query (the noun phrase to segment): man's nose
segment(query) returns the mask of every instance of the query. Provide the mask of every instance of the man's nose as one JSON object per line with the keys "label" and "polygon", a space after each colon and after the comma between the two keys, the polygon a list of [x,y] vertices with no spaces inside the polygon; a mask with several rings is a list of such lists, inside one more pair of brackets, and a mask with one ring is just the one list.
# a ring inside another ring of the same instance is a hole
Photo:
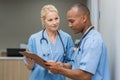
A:
{"label": "man's nose", "polygon": [[72,24],[70,23],[68,23],[68,25],[71,29],[72,28]]}

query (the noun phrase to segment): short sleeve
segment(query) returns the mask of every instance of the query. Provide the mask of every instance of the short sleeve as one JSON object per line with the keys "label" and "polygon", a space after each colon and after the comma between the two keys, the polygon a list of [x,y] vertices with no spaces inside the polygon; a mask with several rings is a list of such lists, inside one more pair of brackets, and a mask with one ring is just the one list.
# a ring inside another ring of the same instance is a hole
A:
{"label": "short sleeve", "polygon": [[70,63],[71,62],[72,52],[73,45],[73,41],[71,37],[72,36],[68,36],[66,47],[66,52],[65,61],[63,62],[67,62]]}
{"label": "short sleeve", "polygon": [[83,42],[82,47],[83,47],[82,50],[83,48],[82,52],[83,50],[81,58],[79,65],[79,68],[85,71],[89,72],[93,74],[95,74],[97,67],[99,63],[102,51],[102,44],[101,40],[98,39],[100,38],[96,38],[92,37],[87,39]]}
{"label": "short sleeve", "polygon": [[[34,52],[35,50],[33,49],[36,49],[32,47],[34,47],[33,43],[34,45],[33,41],[34,42],[33,38],[31,37],[33,36],[31,36],[28,41],[28,43],[27,47],[30,52]],[[25,64],[26,62],[26,57],[23,58],[24,62]],[[35,45],[35,47],[36,47],[36,46]]]}
{"label": "short sleeve", "polygon": [[30,52],[36,53],[36,49],[35,51],[36,48],[36,45],[35,38],[34,38],[31,36],[28,41],[28,48]]}

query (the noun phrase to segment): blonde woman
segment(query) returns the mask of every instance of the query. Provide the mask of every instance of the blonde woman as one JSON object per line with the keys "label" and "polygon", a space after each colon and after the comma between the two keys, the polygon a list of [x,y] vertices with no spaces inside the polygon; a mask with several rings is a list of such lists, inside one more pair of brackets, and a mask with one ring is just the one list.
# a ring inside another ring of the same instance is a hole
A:
{"label": "blonde woman", "polygon": [[[31,35],[29,39],[28,46],[29,51],[35,53],[39,56],[48,61],[52,61],[51,60],[55,62],[60,61],[60,62],[64,62],[68,61],[71,56],[70,48],[74,47],[73,46],[73,42],[70,35],[66,33],[61,30],[58,30],[59,25],[60,21],[60,17],[59,17],[57,9],[54,7],[56,6],[54,6],[50,4],[51,5],[45,5],[41,10],[41,18],[42,24],[44,27],[44,29],[36,33]],[[26,58],[26,63],[25,63],[28,69],[31,70],[30,80],[65,80],[65,77],[63,75],[55,74],[54,74],[50,72],[46,69],[35,63],[34,60],[28,59],[30,58]]]}

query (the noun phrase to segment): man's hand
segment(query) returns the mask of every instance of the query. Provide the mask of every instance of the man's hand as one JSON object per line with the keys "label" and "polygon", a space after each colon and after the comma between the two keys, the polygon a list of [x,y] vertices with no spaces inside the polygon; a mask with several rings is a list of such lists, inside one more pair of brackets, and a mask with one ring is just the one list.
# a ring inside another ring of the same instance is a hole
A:
{"label": "man's hand", "polygon": [[59,74],[60,70],[63,66],[63,63],[59,62],[53,62],[49,61],[45,63],[48,67],[48,68],[51,72],[55,74]]}

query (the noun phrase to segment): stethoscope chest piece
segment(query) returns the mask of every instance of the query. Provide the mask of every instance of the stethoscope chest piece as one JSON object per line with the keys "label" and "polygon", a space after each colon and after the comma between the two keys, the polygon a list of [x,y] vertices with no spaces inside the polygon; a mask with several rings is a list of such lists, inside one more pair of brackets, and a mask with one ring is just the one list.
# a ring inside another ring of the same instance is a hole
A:
{"label": "stethoscope chest piece", "polygon": [[43,57],[48,56],[50,55],[50,53],[47,53],[42,55],[45,56]]}

